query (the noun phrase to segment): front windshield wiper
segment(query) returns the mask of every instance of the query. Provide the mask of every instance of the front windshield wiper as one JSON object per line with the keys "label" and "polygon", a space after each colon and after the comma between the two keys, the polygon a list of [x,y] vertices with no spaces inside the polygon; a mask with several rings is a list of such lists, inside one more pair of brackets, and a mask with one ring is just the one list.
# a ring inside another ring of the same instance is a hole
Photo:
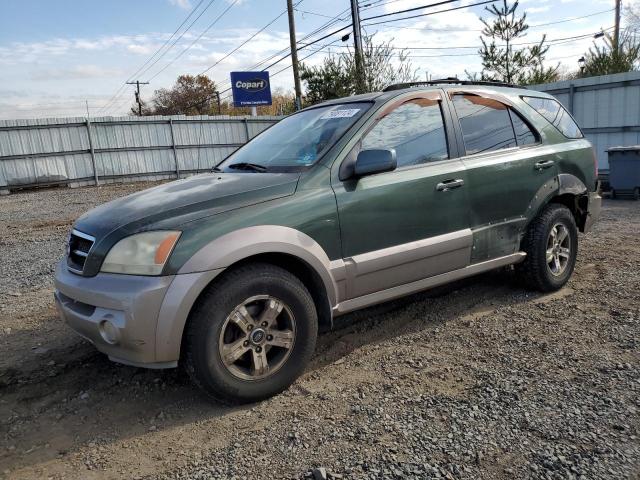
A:
{"label": "front windshield wiper", "polygon": [[250,170],[258,172],[265,172],[268,170],[266,166],[258,164],[247,162],[239,162],[237,163],[228,165],[228,168],[242,170]]}
{"label": "front windshield wiper", "polygon": [[222,169],[221,169],[217,166],[212,168],[212,172],[222,172]]}

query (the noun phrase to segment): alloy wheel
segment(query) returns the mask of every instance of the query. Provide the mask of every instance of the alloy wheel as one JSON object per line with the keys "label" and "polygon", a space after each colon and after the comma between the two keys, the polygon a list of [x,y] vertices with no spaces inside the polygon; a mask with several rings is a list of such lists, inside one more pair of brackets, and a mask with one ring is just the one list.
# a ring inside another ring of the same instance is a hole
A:
{"label": "alloy wheel", "polygon": [[568,228],[563,224],[557,222],[550,231],[547,243],[546,258],[547,265],[551,273],[555,276],[559,276],[563,274],[567,268],[571,255],[571,241]]}
{"label": "alloy wheel", "polygon": [[295,341],[295,319],[289,306],[277,298],[267,295],[260,295],[248,298],[234,309],[227,317],[222,327],[220,338],[218,344],[219,353],[224,365],[232,375],[244,380],[259,380],[273,374],[282,367],[290,355]]}

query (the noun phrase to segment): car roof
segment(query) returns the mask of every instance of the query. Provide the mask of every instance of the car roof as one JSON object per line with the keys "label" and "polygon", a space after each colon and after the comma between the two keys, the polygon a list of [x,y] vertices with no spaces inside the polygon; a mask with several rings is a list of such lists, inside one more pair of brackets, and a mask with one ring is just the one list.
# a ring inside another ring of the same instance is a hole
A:
{"label": "car roof", "polygon": [[489,94],[494,93],[503,95],[509,97],[530,96],[546,98],[554,98],[547,93],[535,90],[531,90],[524,87],[477,84],[459,84],[453,83],[449,84],[441,83],[443,84],[413,86],[386,91],[361,94],[329,100],[312,106],[307,108],[312,108],[322,106],[328,106],[338,104],[372,101],[379,102],[385,102],[390,99],[414,91],[424,91],[443,90],[446,92],[450,90],[454,90],[458,92],[465,92],[463,91],[476,92],[483,91]]}

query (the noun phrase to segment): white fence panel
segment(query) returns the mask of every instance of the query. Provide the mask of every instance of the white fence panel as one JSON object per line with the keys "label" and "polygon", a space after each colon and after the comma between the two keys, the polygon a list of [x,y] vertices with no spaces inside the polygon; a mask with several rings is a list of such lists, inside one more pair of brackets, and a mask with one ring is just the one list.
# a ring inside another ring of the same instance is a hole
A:
{"label": "white fence panel", "polygon": [[96,117],[89,122],[82,118],[15,120],[0,121],[0,192],[5,193],[10,189],[53,184],[85,184],[96,179],[111,182],[120,179],[130,180],[138,176],[148,178],[169,178],[210,169],[260,132],[279,121],[280,117],[180,116],[164,117]]}

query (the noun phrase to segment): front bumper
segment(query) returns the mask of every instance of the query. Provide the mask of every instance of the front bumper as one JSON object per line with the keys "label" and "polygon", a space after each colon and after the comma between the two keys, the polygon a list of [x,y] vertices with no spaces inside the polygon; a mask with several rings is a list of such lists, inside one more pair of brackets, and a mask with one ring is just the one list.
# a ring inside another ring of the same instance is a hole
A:
{"label": "front bumper", "polygon": [[584,233],[589,232],[594,224],[599,219],[601,211],[602,198],[600,195],[599,183],[597,190],[588,194],[588,198],[587,213],[583,229]]}
{"label": "front bumper", "polygon": [[69,272],[64,260],[58,264],[55,277],[55,299],[60,315],[73,330],[90,341],[102,352],[108,355],[110,359],[122,363],[149,368],[167,368],[177,366],[177,361],[156,362],[156,332],[158,319],[165,296],[175,276],[166,276],[156,277],[100,273],[93,277],[85,277]]}

